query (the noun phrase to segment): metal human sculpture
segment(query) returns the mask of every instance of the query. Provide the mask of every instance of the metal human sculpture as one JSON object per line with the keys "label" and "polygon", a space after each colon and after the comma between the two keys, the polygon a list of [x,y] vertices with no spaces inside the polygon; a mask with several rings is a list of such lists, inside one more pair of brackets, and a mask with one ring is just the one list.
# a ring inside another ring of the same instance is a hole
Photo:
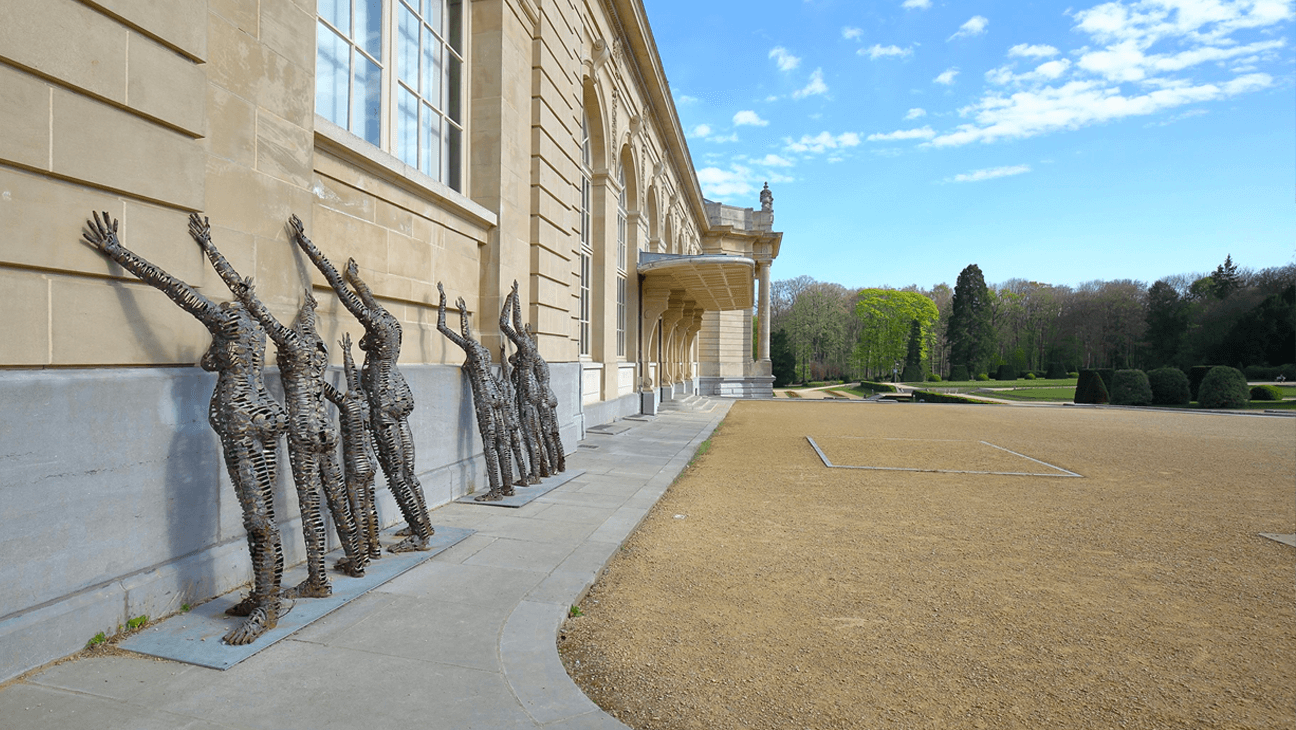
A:
{"label": "metal human sculpture", "polygon": [[509,300],[511,300],[513,327],[509,329],[503,312],[501,312],[501,329],[518,348],[518,367],[520,371],[527,364],[534,376],[537,388],[534,394],[528,394],[536,406],[539,422],[539,440],[543,445],[551,473],[560,473],[565,470],[565,456],[561,440],[556,409],[558,400],[550,385],[550,371],[547,363],[540,354],[534,335],[529,324],[522,321],[517,281],[515,279]]}
{"label": "metal human sculpture", "polygon": [[398,320],[376,301],[371,291],[358,275],[358,268],[354,259],[348,259],[344,278],[305,234],[301,221],[294,214],[289,221],[292,238],[325,277],[345,307],[361,322],[366,331],[359,344],[366,354],[361,381],[370,407],[370,428],[380,464],[390,489],[407,523],[408,537],[387,549],[394,553],[428,550],[433,531],[420,484],[416,476],[414,445],[408,419],[414,407],[413,394],[397,366],[400,351],[402,332]]}
{"label": "metal human sculpture", "polygon": [[374,485],[377,468],[374,462],[372,442],[369,431],[369,407],[367,397],[361,386],[360,376],[352,357],[350,334],[344,334],[343,340],[339,342],[343,354],[346,389],[342,392],[325,381],[324,394],[339,409],[342,442],[343,464],[347,496],[359,533],[361,550],[372,560],[381,558],[381,546],[378,538],[379,526],[376,510]]}
{"label": "metal human sculpture", "polygon": [[[517,351],[512,357],[513,366],[512,381],[520,426],[520,434],[527,453],[527,469],[524,473],[528,483],[537,483],[540,479],[551,475],[551,463],[543,434],[539,412],[541,406],[542,392],[528,353],[534,352],[534,346],[521,324],[520,305],[518,301],[518,286],[515,280],[511,293],[507,296],[501,311],[499,323],[501,332],[516,345]],[[516,329],[510,326],[509,319],[510,313],[518,325]]]}
{"label": "metal human sculpture", "polygon": [[[187,284],[121,246],[118,236],[118,222],[106,214],[94,213],[83,239],[145,282],[157,288],[208,328],[213,341],[199,363],[204,370],[218,373],[208,412],[209,423],[220,438],[226,466],[242,509],[253,570],[252,590],[244,600],[227,610],[228,614],[247,618],[224,636],[222,640],[231,645],[246,645],[277,625],[280,614],[280,586],[284,564],[280,534],[275,518],[273,489],[277,472],[277,443],[287,428],[284,411],[266,390],[262,376],[265,354],[265,331],[240,302],[213,303]],[[206,230],[207,222],[194,214],[190,216],[190,231]]]}
{"label": "metal human sculpture", "polygon": [[437,325],[439,331],[465,352],[466,358],[461,368],[469,377],[477,422],[482,440],[490,488],[487,493],[474,498],[479,502],[496,501],[514,494],[509,452],[510,440],[504,414],[503,392],[491,369],[490,351],[472,337],[466,304],[461,296],[456,302],[460,315],[461,333],[456,333],[446,325],[446,296],[442,284],[438,282],[440,297]]}
{"label": "metal human sculpture", "polygon": [[498,379],[502,398],[502,411],[509,444],[517,471],[518,478],[514,486],[526,486],[538,483],[538,478],[531,478],[524,442],[515,385],[507,356],[507,345],[502,342],[500,350],[500,361],[501,371]]}
{"label": "metal human sculpture", "polygon": [[280,323],[255,294],[252,281],[241,277],[211,241],[209,226],[190,220],[190,233],[207,255],[217,273],[248,311],[260,323],[276,346],[276,358],[284,391],[288,422],[287,439],[289,461],[298,498],[307,558],[308,577],[301,584],[282,592],[284,598],[318,598],[330,596],[332,592],[324,561],[327,535],[321,508],[321,492],[329,508],[345,557],[337,562],[336,568],[353,577],[363,576],[368,554],[360,550],[358,531],[345,490],[337,459],[338,431],[325,409],[324,375],[328,367],[328,351],[316,328],[316,301],[307,287],[304,300],[291,328]]}

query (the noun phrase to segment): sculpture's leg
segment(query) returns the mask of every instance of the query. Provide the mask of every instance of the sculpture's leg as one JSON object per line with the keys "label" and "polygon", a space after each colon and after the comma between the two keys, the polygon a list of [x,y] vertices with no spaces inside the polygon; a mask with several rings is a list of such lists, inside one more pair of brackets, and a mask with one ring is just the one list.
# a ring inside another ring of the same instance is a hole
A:
{"label": "sculpture's leg", "polygon": [[375,477],[371,470],[361,479],[356,487],[356,491],[361,497],[361,512],[364,517],[364,546],[371,561],[382,558],[381,547],[378,536],[379,524],[376,508]]}
{"label": "sculpture's leg", "polygon": [[359,506],[355,495],[347,493],[336,458],[329,448],[315,455],[327,503],[334,522],[335,528],[344,550],[344,557],[335,564],[336,569],[352,577],[363,576],[367,560],[367,550],[361,549],[361,531],[358,519]]}
{"label": "sculpture's leg", "polygon": [[297,492],[307,559],[308,578],[296,587],[283,591],[285,598],[319,598],[331,595],[331,586],[325,570],[324,558],[326,533],[320,503],[321,480],[317,461],[308,444],[296,443],[289,437],[289,459]]}
{"label": "sculpture's leg", "polygon": [[479,429],[483,445],[484,456],[487,464],[487,472],[490,488],[487,493],[474,498],[477,502],[497,501],[503,498],[504,494],[500,484],[500,461],[498,457],[496,436],[493,420],[488,414],[486,408],[479,408],[477,415],[479,423]]}
{"label": "sculpture's leg", "polygon": [[283,566],[282,546],[273,511],[273,485],[277,466],[276,449],[263,449],[253,439],[235,439],[222,437],[223,450],[228,470],[243,512],[243,522],[246,530],[253,570],[253,585],[249,597],[227,610],[227,614],[248,617],[242,624],[226,634],[223,641],[230,644],[247,644],[277,624],[280,603],[279,590]]}
{"label": "sculpture's leg", "polygon": [[529,476],[531,483],[538,483],[539,479],[550,476],[550,468],[546,453],[541,441],[541,433],[539,419],[535,408],[532,404],[528,403],[522,407],[522,432],[527,451],[530,464]]}
{"label": "sculpture's leg", "polygon": [[431,536],[434,532],[431,526],[424,495],[416,475],[415,460],[415,449],[411,429],[408,422],[408,418],[402,418],[397,421],[401,461],[403,469],[404,480],[417,506],[417,512],[426,531],[426,536]]}
{"label": "sculpture's leg", "polygon": [[504,496],[513,496],[515,492],[512,476],[509,436],[513,432],[508,428],[502,407],[496,406],[491,408],[494,425],[493,429],[495,442],[494,446],[499,466],[501,491]]}
{"label": "sculpture's leg", "polygon": [[[432,531],[417,480],[406,476],[406,468],[400,448],[401,444],[400,425],[392,419],[375,419],[374,443],[378,452],[378,458],[388,484],[412,533],[404,540],[388,548],[393,553],[427,550]],[[414,483],[413,487],[408,483],[411,479]]]}
{"label": "sculpture's leg", "polygon": [[530,466],[524,455],[524,447],[522,441],[522,430],[519,424],[509,424],[515,426],[509,429],[509,449],[512,454],[514,462],[517,467],[517,475],[516,486],[526,486],[536,483],[529,477]]}

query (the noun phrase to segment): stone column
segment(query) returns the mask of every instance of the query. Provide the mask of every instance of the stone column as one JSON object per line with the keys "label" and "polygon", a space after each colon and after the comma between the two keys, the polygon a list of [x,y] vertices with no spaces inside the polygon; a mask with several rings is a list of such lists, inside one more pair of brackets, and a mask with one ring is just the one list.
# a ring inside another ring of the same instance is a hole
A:
{"label": "stone column", "polygon": [[757,263],[760,286],[759,313],[758,361],[770,361],[770,317],[771,307],[770,284],[770,269],[771,261],[762,261]]}

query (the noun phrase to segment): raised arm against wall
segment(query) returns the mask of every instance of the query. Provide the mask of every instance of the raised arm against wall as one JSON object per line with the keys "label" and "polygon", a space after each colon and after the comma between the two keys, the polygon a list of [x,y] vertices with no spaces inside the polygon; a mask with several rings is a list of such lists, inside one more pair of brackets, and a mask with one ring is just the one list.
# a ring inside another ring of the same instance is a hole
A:
{"label": "raised arm against wall", "polygon": [[[294,213],[289,220],[290,234],[295,242],[322,273],[346,308],[364,324],[371,323],[373,314],[363,301],[352,292],[337,270],[305,234],[303,224]],[[349,260],[348,267],[352,266],[355,260]]]}

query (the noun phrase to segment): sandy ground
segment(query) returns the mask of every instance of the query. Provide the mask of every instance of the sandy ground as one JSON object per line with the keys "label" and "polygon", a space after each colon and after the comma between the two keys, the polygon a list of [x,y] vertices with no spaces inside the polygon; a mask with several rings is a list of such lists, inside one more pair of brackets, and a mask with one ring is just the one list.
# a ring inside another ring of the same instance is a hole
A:
{"label": "sandy ground", "polygon": [[[1087,408],[775,402],[737,402],[704,454],[666,494],[580,605],[584,615],[565,622],[558,644],[568,670],[591,698],[633,728],[1296,728],[1296,550],[1256,534],[1296,532],[1296,419]],[[1059,474],[1050,464],[1083,477],[827,469],[805,439],[811,435],[835,465]]]}

